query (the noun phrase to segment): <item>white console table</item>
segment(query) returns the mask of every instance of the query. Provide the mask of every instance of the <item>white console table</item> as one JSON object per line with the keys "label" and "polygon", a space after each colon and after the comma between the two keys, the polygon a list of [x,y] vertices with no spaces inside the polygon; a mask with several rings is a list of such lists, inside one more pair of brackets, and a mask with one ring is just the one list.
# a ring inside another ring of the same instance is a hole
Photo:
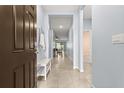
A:
{"label": "white console table", "polygon": [[42,60],[41,61],[37,63],[37,75],[40,76],[44,76],[46,81],[47,74],[51,69],[51,59],[44,59]]}

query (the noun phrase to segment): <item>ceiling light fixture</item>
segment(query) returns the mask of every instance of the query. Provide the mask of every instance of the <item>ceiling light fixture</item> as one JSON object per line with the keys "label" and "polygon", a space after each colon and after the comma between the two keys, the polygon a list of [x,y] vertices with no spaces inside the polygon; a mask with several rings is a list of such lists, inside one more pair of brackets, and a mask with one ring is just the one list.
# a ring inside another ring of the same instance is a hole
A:
{"label": "ceiling light fixture", "polygon": [[61,29],[64,27],[61,25],[58,27]]}

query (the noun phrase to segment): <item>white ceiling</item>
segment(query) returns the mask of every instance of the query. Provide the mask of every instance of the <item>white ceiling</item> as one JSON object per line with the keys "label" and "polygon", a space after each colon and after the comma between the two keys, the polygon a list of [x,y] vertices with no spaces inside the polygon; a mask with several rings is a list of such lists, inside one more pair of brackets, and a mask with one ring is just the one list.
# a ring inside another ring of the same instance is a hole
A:
{"label": "white ceiling", "polygon": [[[72,16],[66,15],[60,15],[62,16],[56,15],[51,15],[50,18],[50,25],[51,29],[53,29],[56,36],[60,39],[68,39],[68,32],[71,26],[72,26],[73,20]],[[61,13],[65,14],[63,13],[68,13],[73,12],[78,10],[80,6],[78,5],[44,5],[42,6],[46,12],[58,14],[56,13],[60,14]],[[91,19],[91,7],[90,5],[86,5],[84,8],[84,19]],[[59,26],[62,25],[63,27],[63,29],[60,29]]]}
{"label": "white ceiling", "polygon": [[[58,13],[65,13],[77,11],[79,9],[80,5],[44,5],[41,7],[43,7],[45,11],[49,12]],[[92,6],[90,5],[84,5],[84,19],[91,19],[92,13],[92,8],[91,10]]]}
{"label": "white ceiling", "polygon": [[86,5],[84,8],[84,19],[91,19],[92,17],[92,11],[91,7],[93,6],[90,5]]}
{"label": "white ceiling", "polygon": [[[55,35],[60,39],[63,40],[61,39],[67,40],[68,38],[68,32],[72,24],[73,19],[72,16],[66,15],[62,15],[60,16],[50,16],[50,26],[54,31]],[[42,6],[45,11],[49,13],[62,14],[62,13],[64,14],[68,13],[66,14],[74,12],[78,10],[80,6],[78,5],[44,5]],[[63,29],[60,29],[59,26],[62,25],[63,27]]]}
{"label": "white ceiling", "polygon": [[[62,40],[63,39],[67,40],[68,38],[68,32],[72,25],[73,21],[73,16],[69,15],[51,15],[50,17],[49,15],[50,23],[50,28],[53,29],[54,32],[56,36],[57,37]],[[61,24],[63,27],[61,30],[59,27]]]}
{"label": "white ceiling", "polygon": [[62,13],[65,12],[63,13],[68,12],[73,12],[79,9],[79,5],[43,5],[44,10],[48,12],[53,12]]}

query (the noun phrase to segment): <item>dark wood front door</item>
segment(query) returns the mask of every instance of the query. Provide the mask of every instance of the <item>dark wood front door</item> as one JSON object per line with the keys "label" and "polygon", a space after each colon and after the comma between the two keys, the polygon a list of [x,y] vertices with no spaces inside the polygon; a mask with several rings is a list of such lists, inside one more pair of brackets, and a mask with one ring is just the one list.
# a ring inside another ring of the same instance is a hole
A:
{"label": "dark wood front door", "polygon": [[1,4],[0,9],[0,87],[13,87],[17,88],[17,87],[21,88],[28,87],[35,87],[36,83],[36,79],[35,81],[36,75],[36,56],[35,51],[36,51],[35,47],[36,35],[36,6],[29,5],[27,6],[2,6]]}

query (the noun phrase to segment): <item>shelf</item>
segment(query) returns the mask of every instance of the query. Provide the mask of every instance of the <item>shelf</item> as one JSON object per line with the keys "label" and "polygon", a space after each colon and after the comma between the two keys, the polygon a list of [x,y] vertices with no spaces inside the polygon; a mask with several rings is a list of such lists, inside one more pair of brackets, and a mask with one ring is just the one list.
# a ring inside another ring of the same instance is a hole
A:
{"label": "shelf", "polygon": [[51,60],[49,59],[44,59],[39,62],[38,63],[37,68],[38,66],[37,71],[37,76],[44,76],[45,77],[45,81],[46,79],[47,74],[51,69]]}

